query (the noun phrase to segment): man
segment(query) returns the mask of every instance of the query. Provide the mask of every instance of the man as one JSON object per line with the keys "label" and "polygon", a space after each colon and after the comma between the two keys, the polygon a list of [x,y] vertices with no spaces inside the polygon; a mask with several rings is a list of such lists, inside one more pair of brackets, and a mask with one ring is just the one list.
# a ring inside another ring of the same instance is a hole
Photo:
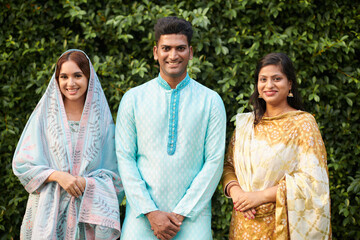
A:
{"label": "man", "polygon": [[190,44],[193,32],[190,22],[174,17],[167,17],[158,20],[155,29],[156,46],[153,47],[154,59],[158,61],[160,66],[160,73],[157,78],[130,90],[123,96],[118,113],[116,131],[116,148],[120,174],[122,178],[127,200],[126,211],[121,240],[148,239],[176,239],[195,240],[211,239],[211,198],[221,177],[223,165],[226,125],[226,117],[223,102],[217,93],[196,82],[188,76],[187,69],[188,61],[193,57],[193,50]]}

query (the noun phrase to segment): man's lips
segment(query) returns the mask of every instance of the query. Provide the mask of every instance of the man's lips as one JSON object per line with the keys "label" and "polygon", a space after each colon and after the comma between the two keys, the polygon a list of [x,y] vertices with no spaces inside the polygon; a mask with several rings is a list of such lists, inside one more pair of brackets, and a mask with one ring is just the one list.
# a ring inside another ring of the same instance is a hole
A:
{"label": "man's lips", "polygon": [[168,65],[172,66],[176,66],[180,64],[182,62],[166,62]]}

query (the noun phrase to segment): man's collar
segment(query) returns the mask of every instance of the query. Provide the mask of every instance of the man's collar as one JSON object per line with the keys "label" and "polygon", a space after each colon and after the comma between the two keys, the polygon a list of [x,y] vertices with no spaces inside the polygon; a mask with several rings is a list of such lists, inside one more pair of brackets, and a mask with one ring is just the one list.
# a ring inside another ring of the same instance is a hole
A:
{"label": "man's collar", "polygon": [[[185,78],[178,84],[177,83],[176,89],[179,90],[183,89],[186,85],[188,85],[190,81],[190,77],[189,77],[188,73],[187,73]],[[157,79],[158,84],[163,88],[167,90],[171,90],[171,88],[169,84],[161,77],[160,72]]]}

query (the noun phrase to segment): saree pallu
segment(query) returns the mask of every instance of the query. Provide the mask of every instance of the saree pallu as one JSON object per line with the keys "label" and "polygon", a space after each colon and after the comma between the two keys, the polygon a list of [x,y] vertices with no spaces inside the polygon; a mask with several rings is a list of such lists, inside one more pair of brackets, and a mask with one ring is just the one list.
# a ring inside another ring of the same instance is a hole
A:
{"label": "saree pallu", "polygon": [[[54,73],[50,81],[48,88],[31,115],[24,129],[16,149],[13,160],[13,171],[30,195],[28,201],[27,206],[20,233],[21,239],[117,239],[120,235],[120,221],[119,202],[123,197],[123,190],[117,167],[117,162],[115,153],[114,130],[114,125],[109,107],[99,81],[92,65],[89,59],[90,71],[90,76],[85,104],[80,122],[78,137],[74,148],[71,143],[71,134],[61,94]],[[74,176],[83,176],[86,181],[86,187],[83,195],[78,198],[72,197],[56,182],[44,183],[50,174],[57,170],[70,173]]]}
{"label": "saree pallu", "polygon": [[254,117],[253,113],[238,114],[236,120],[236,129],[230,144],[224,167],[223,182],[225,187],[231,181],[238,181],[243,191],[260,191],[278,185],[276,203],[269,203],[256,207],[255,220],[244,219],[243,213],[237,212],[233,215],[230,231],[230,239],[331,239],[330,216],[330,206],[329,183],[327,168],[325,147],[315,120],[309,113],[298,111],[292,111],[279,116],[268,118],[264,117],[254,128]]}

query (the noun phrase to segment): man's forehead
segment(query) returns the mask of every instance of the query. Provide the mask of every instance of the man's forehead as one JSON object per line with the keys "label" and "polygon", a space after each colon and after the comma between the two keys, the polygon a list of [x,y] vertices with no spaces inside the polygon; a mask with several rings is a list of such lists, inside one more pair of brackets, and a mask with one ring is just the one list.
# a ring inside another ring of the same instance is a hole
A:
{"label": "man's forehead", "polygon": [[187,42],[186,44],[177,44],[173,43],[175,44],[167,43],[160,43],[159,46],[188,46]]}
{"label": "man's forehead", "polygon": [[158,42],[159,45],[188,45],[187,36],[183,34],[163,34],[165,35],[161,35]]}

